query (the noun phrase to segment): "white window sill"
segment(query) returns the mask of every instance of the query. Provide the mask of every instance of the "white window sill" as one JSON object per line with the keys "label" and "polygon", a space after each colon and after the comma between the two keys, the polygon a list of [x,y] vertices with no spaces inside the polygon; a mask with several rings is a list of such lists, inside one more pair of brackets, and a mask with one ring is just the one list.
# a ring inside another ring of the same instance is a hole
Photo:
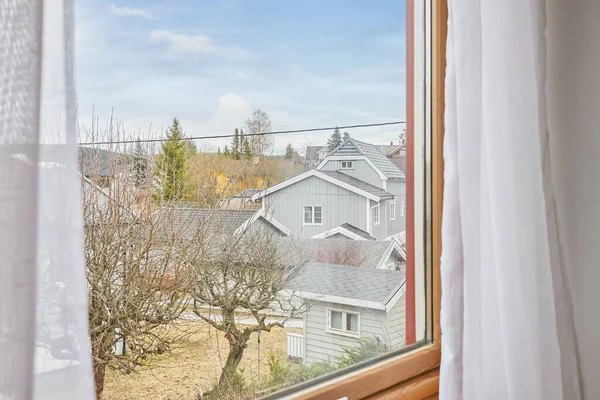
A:
{"label": "white window sill", "polygon": [[322,223],[303,223],[304,226],[321,226],[324,224]]}
{"label": "white window sill", "polygon": [[358,332],[353,332],[341,330],[339,330],[332,328],[327,328],[326,331],[328,333],[343,336],[355,338],[360,338],[360,333]]}

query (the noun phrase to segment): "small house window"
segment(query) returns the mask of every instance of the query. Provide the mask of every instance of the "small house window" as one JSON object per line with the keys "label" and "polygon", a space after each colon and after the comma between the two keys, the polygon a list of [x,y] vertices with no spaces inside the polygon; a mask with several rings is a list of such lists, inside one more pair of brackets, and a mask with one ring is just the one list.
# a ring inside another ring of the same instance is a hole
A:
{"label": "small house window", "polygon": [[342,161],[342,169],[353,169],[353,161]]}
{"label": "small house window", "polygon": [[373,225],[379,225],[380,223],[380,209],[379,205],[375,205],[377,206],[372,207],[372,217]]}
{"label": "small house window", "polygon": [[322,206],[304,206],[304,213],[303,220],[305,225],[316,224],[322,224]]}
{"label": "small house window", "polygon": [[332,333],[345,334],[355,336],[359,334],[360,326],[359,328],[360,321],[360,317],[359,313],[347,312],[348,311],[335,310],[327,309],[328,316],[327,317],[327,330]]}
{"label": "small house window", "polygon": [[404,217],[404,213],[405,203],[403,200],[401,203],[400,216],[403,217]]}
{"label": "small house window", "polygon": [[393,221],[396,219],[396,202],[391,202],[390,205],[390,220]]}

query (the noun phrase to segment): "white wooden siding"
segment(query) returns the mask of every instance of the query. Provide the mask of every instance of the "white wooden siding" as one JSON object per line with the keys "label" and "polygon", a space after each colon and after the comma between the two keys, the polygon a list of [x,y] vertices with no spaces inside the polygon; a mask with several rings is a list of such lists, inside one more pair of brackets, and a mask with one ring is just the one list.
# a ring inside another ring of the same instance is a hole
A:
{"label": "white wooden siding", "polygon": [[320,168],[321,170],[332,171],[341,170],[341,172],[381,188],[383,187],[382,180],[376,171],[364,160],[351,160],[353,163],[353,169],[342,169],[342,161],[338,160],[329,160]]}
{"label": "white wooden siding", "polygon": [[[292,231],[291,235],[298,238],[309,238],[315,235],[336,227],[344,223],[348,223],[366,231],[365,198],[355,193],[329,182],[316,177],[311,177],[266,196],[263,200],[266,211],[272,213],[274,218]],[[323,223],[319,225],[303,225],[303,206],[318,205],[322,206]]]}
{"label": "white wooden siding", "polygon": [[388,313],[387,317],[388,325],[387,323],[388,336],[390,341],[390,345],[395,349],[403,347],[405,343],[406,322],[405,315],[405,295],[402,296]]}
{"label": "white wooden siding", "polygon": [[360,337],[365,338],[377,336],[386,343],[390,344],[388,336],[387,319],[385,311],[368,309],[349,306],[326,302],[314,302],[307,313],[304,333],[306,344],[305,350],[306,354],[305,362],[309,363],[317,361],[332,361],[343,353],[343,347],[356,347],[358,342],[356,338],[350,337],[328,332],[326,330],[327,323],[326,318],[327,313],[325,308],[330,308],[355,312],[360,312]]}

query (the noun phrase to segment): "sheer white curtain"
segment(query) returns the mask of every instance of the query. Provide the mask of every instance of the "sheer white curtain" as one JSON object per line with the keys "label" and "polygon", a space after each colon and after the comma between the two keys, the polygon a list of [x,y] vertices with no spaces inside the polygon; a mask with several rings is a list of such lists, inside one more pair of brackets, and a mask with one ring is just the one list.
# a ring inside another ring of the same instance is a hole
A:
{"label": "sheer white curtain", "polygon": [[72,60],[73,19],[71,2],[67,0],[0,0],[0,356],[0,399],[94,399],[87,325],[87,299],[85,285],[85,271],[82,253],[82,220],[75,124],[75,107]]}
{"label": "sheer white curtain", "polygon": [[445,184],[442,267],[442,357],[440,399],[600,399],[600,380],[596,378],[600,365],[600,323],[596,317],[600,299],[600,183],[598,176],[600,169],[600,45],[600,3],[591,1],[521,0],[486,1],[478,0],[449,0],[446,93]]}

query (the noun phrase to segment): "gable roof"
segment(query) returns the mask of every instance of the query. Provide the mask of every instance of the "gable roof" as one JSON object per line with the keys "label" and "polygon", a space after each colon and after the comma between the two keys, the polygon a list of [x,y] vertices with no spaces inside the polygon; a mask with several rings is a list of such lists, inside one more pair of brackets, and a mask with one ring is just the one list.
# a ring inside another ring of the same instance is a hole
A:
{"label": "gable roof", "polygon": [[358,240],[378,240],[367,232],[348,223],[344,223],[344,224],[321,233],[314,236],[311,238],[327,238],[331,237],[335,235],[342,235],[349,239]]}
{"label": "gable roof", "polygon": [[317,160],[319,159],[318,154],[325,146],[307,146],[306,148],[306,152],[305,159],[308,160]]}
{"label": "gable roof", "polygon": [[370,199],[378,202],[384,199],[389,199],[394,197],[394,195],[378,187],[338,171],[326,171],[313,169],[302,174],[296,176],[254,195],[251,199],[256,200],[292,185],[313,176],[322,179],[353,192]]}
{"label": "gable roof", "polygon": [[213,234],[228,236],[233,236],[234,233],[241,225],[256,213],[252,210],[212,209],[206,209],[187,207],[165,207],[155,214],[159,222],[161,228],[166,229],[170,233],[177,235],[182,239],[193,239],[197,233],[205,229],[209,230]]}
{"label": "gable roof", "polygon": [[380,269],[385,268],[385,264],[394,250],[396,250],[398,255],[402,257],[400,246],[397,242],[390,240],[377,240],[325,239],[310,238],[306,239],[298,239],[287,237],[281,237],[279,240],[279,247],[286,255],[294,265],[301,265],[307,262],[316,262],[332,264],[344,264],[360,268],[375,269]]}
{"label": "gable roof", "polygon": [[375,167],[387,178],[400,179],[405,179],[404,173],[381,152],[374,145],[356,140],[352,138],[348,138],[332,151],[328,155],[322,164],[328,160],[339,156],[344,157],[350,156],[365,157],[372,162]]}
{"label": "gable roof", "polygon": [[250,198],[254,195],[260,192],[263,189],[246,189],[241,192],[235,195],[234,198]]}
{"label": "gable roof", "polygon": [[299,291],[301,297],[309,298],[313,300],[328,301],[339,303],[386,310],[399,298],[398,294],[404,286],[405,280],[405,272],[362,268],[350,266],[319,263],[310,263],[288,285],[288,290]]}

